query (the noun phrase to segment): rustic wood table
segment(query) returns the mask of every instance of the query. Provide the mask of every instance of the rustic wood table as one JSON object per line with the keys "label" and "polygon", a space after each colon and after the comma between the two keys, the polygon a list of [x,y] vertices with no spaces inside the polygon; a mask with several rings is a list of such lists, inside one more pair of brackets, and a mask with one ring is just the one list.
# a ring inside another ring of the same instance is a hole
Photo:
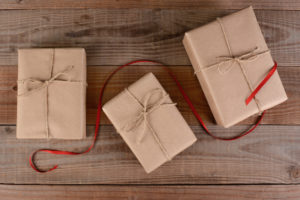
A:
{"label": "rustic wood table", "polygon": [[[261,126],[253,133],[240,140],[229,142],[218,141],[206,136],[172,81],[160,67],[152,65],[140,65],[125,69],[113,78],[105,93],[104,102],[108,100],[145,73],[151,71],[155,73],[174,101],[178,102],[178,106],[199,140],[191,147],[152,173],[147,175],[130,150],[105,117],[103,118],[100,134],[94,149],[86,155],[74,156],[52,155],[41,153],[37,155],[37,164],[43,170],[57,163],[61,167],[50,173],[40,174],[33,171],[28,164],[29,154],[39,148],[54,148],[79,151],[87,148],[92,142],[99,91],[106,75],[118,66],[134,59],[150,59],[163,62],[170,66],[177,76],[199,111],[211,129],[221,136],[230,136],[245,129],[254,122],[255,117],[247,120],[232,128],[225,130],[216,125],[182,44],[183,33],[199,26],[249,5],[248,1],[236,0],[213,1],[205,0],[100,0],[49,0],[45,1],[27,0],[0,0],[0,167],[0,199],[6,200],[23,199],[27,200],[44,199],[168,199],[300,199],[300,37],[300,0],[255,0],[251,1],[264,35],[274,58],[279,64],[279,72],[289,98],[288,101],[268,111]],[[16,140],[16,107],[17,49],[25,47],[83,47],[87,50],[88,68],[87,114],[87,139],[80,141],[56,140]]]}

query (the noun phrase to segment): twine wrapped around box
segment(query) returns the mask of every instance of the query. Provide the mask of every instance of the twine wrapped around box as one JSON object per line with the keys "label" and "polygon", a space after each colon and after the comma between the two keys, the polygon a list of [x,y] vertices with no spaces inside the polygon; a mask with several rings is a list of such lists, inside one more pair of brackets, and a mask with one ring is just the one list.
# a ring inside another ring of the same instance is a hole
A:
{"label": "twine wrapped around box", "polygon": [[[215,64],[206,67],[202,69],[195,70],[195,74],[199,73],[199,71],[204,70],[206,70],[212,67],[217,67],[220,74],[224,74],[228,72],[232,69],[234,62],[238,63],[238,65],[240,68],[245,79],[250,90],[250,94],[254,92],[253,86],[252,85],[247,77],[246,72],[242,64],[244,62],[249,62],[254,61],[261,56],[263,56],[270,52],[270,50],[269,49],[261,52],[257,52],[260,48],[256,47],[252,50],[241,55],[237,56],[233,56],[233,54],[227,37],[226,34],[224,26],[223,26],[221,18],[217,18],[217,21],[220,25],[224,38],[226,42],[226,45],[228,49],[230,56],[221,56],[217,57],[222,60],[221,61]],[[260,115],[263,111],[260,106],[258,101],[255,97],[253,98],[259,110]],[[231,64],[227,67],[225,66],[229,64]]]}
{"label": "twine wrapped around box", "polygon": [[103,110],[121,136],[128,145],[143,166],[147,173],[152,171],[167,161],[171,160],[176,155],[194,143],[197,140],[192,131],[178,110],[175,103],[173,103],[169,96],[152,73],[148,73],[140,79],[128,87],[104,105]]}
{"label": "twine wrapped around box", "polygon": [[19,50],[19,66],[18,89],[18,102],[17,125],[17,138],[38,138],[77,139],[85,138],[85,105],[86,71],[85,50],[77,48],[73,49],[23,49]]}
{"label": "twine wrapped around box", "polygon": [[268,109],[285,101],[287,97],[276,69],[277,65],[273,60],[261,32],[254,13],[252,7],[250,7],[216,20],[208,24],[185,33],[183,43],[208,102],[217,123],[227,128],[234,125],[252,115],[257,114],[261,114],[264,110]]}

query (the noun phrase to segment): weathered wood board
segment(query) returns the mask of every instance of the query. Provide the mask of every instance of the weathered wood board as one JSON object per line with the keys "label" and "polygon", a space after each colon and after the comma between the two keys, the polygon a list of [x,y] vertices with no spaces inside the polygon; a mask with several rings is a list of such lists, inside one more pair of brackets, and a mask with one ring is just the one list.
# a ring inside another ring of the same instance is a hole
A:
{"label": "weathered wood board", "polygon": [[[0,65],[17,65],[17,49],[29,47],[83,47],[87,49],[88,65],[119,65],[135,59],[150,59],[160,61],[170,65],[190,65],[189,61],[181,41],[185,32],[209,22],[220,16],[234,12],[234,10],[196,9],[171,10],[141,9],[73,9],[69,10],[9,10],[0,12]],[[280,66],[300,66],[300,57],[298,56],[300,49],[300,12],[296,11],[279,11],[257,10],[256,14],[265,37],[272,54]]]}
{"label": "weathered wood board", "polygon": [[195,8],[208,9],[241,9],[250,5],[251,5],[256,9],[285,10],[300,10],[300,5],[299,1],[295,0],[275,0],[271,1],[265,0],[254,0],[248,1],[242,0],[224,0],[220,1],[200,0],[162,0],[128,0],[124,1],[112,0],[86,0],[82,1],[66,0],[49,0],[45,1],[27,0],[1,0],[0,5],[1,10],[2,9],[58,9],[67,8],[71,9],[86,8],[122,8],[120,9],[129,8],[149,8],[162,9],[160,8],[168,9],[172,8],[181,9],[191,9]]}
{"label": "weathered wood board", "polygon": [[147,186],[104,186],[100,185],[72,186],[68,185],[64,186],[34,185],[20,185],[16,186],[8,185],[0,185],[0,194],[2,198],[12,200],[20,200],[18,199],[27,200],[37,199],[50,200],[80,200],[84,199],[95,200],[99,199],[103,200],[120,199],[158,200],[164,200],[168,199],[177,200],[226,200],[230,199],[247,200],[266,200],[264,199],[273,200],[283,199],[294,200],[298,200],[300,197],[300,185],[257,185],[247,186],[243,185],[225,186]]}

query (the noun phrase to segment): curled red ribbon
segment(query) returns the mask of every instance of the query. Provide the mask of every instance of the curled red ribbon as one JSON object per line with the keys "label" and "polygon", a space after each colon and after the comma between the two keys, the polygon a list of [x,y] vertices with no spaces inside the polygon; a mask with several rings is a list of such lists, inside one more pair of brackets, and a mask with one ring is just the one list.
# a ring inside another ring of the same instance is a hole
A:
{"label": "curled red ribbon", "polygon": [[[102,99],[105,88],[109,81],[113,76],[116,73],[124,67],[138,63],[148,63],[157,64],[163,67],[167,72],[176,84],[183,97],[192,111],[195,116],[207,134],[214,138],[219,140],[230,141],[238,139],[252,132],[260,123],[265,113],[265,110],[262,114],[258,119],[255,125],[245,132],[233,137],[229,138],[224,138],[213,135],[207,128],[202,119],[196,110],[190,99],[187,95],[179,82],[171,70],[161,63],[153,61],[147,60],[136,60],[138,61],[133,61],[121,66],[120,66],[111,73],[109,75],[104,82],[101,88],[97,110],[96,124],[93,141],[89,148],[82,152],[77,152],[65,151],[50,149],[40,149],[33,152],[30,157],[29,162],[31,167],[36,171],[40,173],[44,173],[52,171],[56,169],[58,165],[53,166],[51,169],[46,170],[42,170],[38,169],[34,162],[35,155],[39,152],[44,152],[52,154],[63,155],[79,155],[87,153],[91,151],[95,144],[99,130],[100,124],[102,105]],[[267,75],[263,80],[248,98],[247,97],[246,104],[248,104],[252,100],[257,93],[270,78],[274,73],[277,67],[277,63],[275,61],[274,65]]]}

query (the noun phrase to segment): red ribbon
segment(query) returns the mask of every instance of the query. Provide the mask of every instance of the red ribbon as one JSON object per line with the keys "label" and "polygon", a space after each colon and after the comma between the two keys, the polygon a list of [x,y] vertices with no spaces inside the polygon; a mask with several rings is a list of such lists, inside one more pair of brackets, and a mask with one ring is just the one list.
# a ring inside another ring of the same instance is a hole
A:
{"label": "red ribbon", "polygon": [[[162,64],[158,62],[146,60],[136,60],[138,61],[133,61],[121,66],[116,69],[108,76],[104,82],[100,91],[100,95],[97,110],[96,126],[95,129],[93,141],[89,148],[82,152],[77,152],[65,151],[50,149],[40,149],[33,152],[30,157],[29,162],[31,167],[36,171],[42,173],[49,172],[54,170],[59,166],[56,165],[50,169],[44,171],[37,168],[33,160],[35,155],[39,152],[44,152],[52,154],[63,155],[78,155],[87,153],[91,151],[95,144],[99,130],[100,124],[102,105],[102,99],[105,88],[109,81],[113,76],[117,72],[123,68],[127,66],[132,65],[138,63],[149,63],[158,64],[164,67],[164,68],[176,84],[178,88],[188,105],[199,122],[208,135],[216,139],[220,140],[229,141],[238,139],[252,132],[260,123],[265,113],[265,110],[262,114],[258,119],[258,120],[254,126],[245,132],[233,137],[229,138],[224,138],[216,136],[209,132],[207,128],[202,119],[196,110],[190,99],[187,95],[179,82],[171,70]],[[247,97],[246,104],[247,104],[253,99],[256,94],[270,78],[274,73],[277,67],[277,63],[275,62],[274,66],[263,80],[248,98]]]}
{"label": "red ribbon", "polygon": [[246,100],[246,105],[248,105],[255,96],[263,86],[271,77],[273,75],[277,68],[277,64],[278,63],[274,62],[274,65],[267,75],[256,88],[250,95]]}

